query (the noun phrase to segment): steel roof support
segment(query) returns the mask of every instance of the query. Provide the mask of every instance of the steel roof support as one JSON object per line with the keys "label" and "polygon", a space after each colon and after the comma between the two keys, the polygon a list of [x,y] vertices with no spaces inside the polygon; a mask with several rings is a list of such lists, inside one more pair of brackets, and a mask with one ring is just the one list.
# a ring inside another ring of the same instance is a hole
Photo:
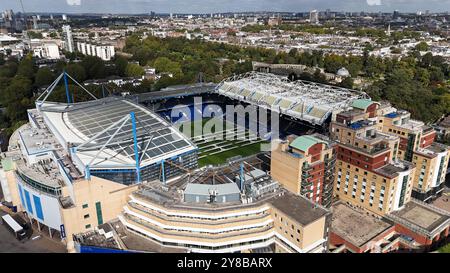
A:
{"label": "steel roof support", "polygon": [[68,104],[71,103],[69,92],[68,83],[67,76],[67,74],[64,69],[63,74],[64,82],[66,94],[67,102]]}
{"label": "steel roof support", "polygon": [[130,112],[130,116],[132,124],[132,130],[134,145],[134,152],[135,156],[136,168],[137,182],[139,183],[141,182],[140,171],[140,164],[138,146],[137,142],[136,123],[135,112]]}
{"label": "steel roof support", "polygon": [[[68,78],[69,78],[77,85],[90,95],[92,97],[96,100],[98,99],[90,92],[79,83],[71,76],[64,71],[63,71],[49,87],[36,99],[36,104],[39,106],[43,104],[54,90],[62,78],[64,78],[65,91],[66,91],[67,104],[73,103],[73,96],[72,98],[72,102],[69,94],[68,83]],[[42,96],[44,96],[45,93],[45,97],[41,100]]]}

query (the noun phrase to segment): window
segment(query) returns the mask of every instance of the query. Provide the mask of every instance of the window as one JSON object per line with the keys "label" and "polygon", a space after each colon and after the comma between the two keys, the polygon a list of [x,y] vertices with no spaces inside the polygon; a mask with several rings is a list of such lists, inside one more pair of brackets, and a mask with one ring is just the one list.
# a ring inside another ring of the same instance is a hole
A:
{"label": "window", "polygon": [[89,225],[85,225],[86,230],[87,229],[91,228],[91,224],[87,224]]}
{"label": "window", "polygon": [[83,216],[85,218],[83,219],[88,219],[90,216],[91,215],[87,214]]}
{"label": "window", "polygon": [[88,204],[83,204],[82,207],[83,209],[88,208]]}
{"label": "window", "polygon": [[96,202],[96,207],[97,217],[98,225],[99,225],[103,224],[102,211],[101,204],[100,202]]}

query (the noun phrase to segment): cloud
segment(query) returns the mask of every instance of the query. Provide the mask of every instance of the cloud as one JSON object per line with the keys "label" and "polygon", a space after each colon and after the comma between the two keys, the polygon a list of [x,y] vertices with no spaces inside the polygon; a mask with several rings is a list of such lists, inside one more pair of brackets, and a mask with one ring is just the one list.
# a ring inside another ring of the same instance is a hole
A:
{"label": "cloud", "polygon": [[369,6],[373,6],[375,5],[380,6],[382,4],[381,1],[382,0],[366,0],[366,1]]}
{"label": "cloud", "polygon": [[[450,11],[450,0],[88,0],[23,0],[26,12],[74,12],[115,13],[149,13],[150,11],[161,12],[184,13],[208,13],[215,12],[219,13],[241,11],[278,11],[307,12],[314,9],[321,10],[330,9],[334,11],[379,11],[390,12],[397,10],[404,12],[415,12],[419,10],[427,10],[440,12],[445,11]],[[12,9],[16,11],[22,10],[18,1],[10,1],[0,0],[0,11],[7,9]]]}
{"label": "cloud", "polygon": [[81,0],[66,0],[67,4],[71,6],[76,6],[74,5],[79,6],[81,5]]}

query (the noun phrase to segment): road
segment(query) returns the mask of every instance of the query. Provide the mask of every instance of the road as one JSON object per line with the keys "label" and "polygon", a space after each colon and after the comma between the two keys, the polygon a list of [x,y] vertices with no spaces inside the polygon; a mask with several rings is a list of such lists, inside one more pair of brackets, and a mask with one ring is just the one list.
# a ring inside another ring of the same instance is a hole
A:
{"label": "road", "polygon": [[[0,253],[63,253],[67,252],[65,246],[61,244],[51,240],[45,237],[41,236],[41,238],[36,240],[27,240],[23,242],[18,241],[8,229],[2,224],[0,224]],[[36,236],[36,232],[34,232],[32,238]]]}

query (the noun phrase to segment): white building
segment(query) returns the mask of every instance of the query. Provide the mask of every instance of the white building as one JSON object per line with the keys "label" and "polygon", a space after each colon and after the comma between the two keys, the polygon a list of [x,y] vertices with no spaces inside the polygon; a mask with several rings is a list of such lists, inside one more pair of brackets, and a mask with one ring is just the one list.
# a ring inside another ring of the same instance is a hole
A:
{"label": "white building", "polygon": [[315,24],[319,23],[319,14],[317,10],[314,10],[310,11],[310,22],[311,24]]}
{"label": "white building", "polygon": [[40,58],[51,59],[60,59],[60,55],[58,45],[54,43],[44,43],[44,44],[36,46],[33,47],[33,56]]}
{"label": "white building", "polygon": [[115,51],[114,46],[110,45],[97,45],[84,42],[77,42],[77,50],[83,54],[86,55],[92,56],[96,56],[100,58],[105,61],[108,61],[112,59],[115,55]]}
{"label": "white building", "polygon": [[66,50],[69,52],[73,52],[74,50],[74,43],[71,29],[70,25],[63,25],[62,29],[63,29],[64,46],[65,50]]}

